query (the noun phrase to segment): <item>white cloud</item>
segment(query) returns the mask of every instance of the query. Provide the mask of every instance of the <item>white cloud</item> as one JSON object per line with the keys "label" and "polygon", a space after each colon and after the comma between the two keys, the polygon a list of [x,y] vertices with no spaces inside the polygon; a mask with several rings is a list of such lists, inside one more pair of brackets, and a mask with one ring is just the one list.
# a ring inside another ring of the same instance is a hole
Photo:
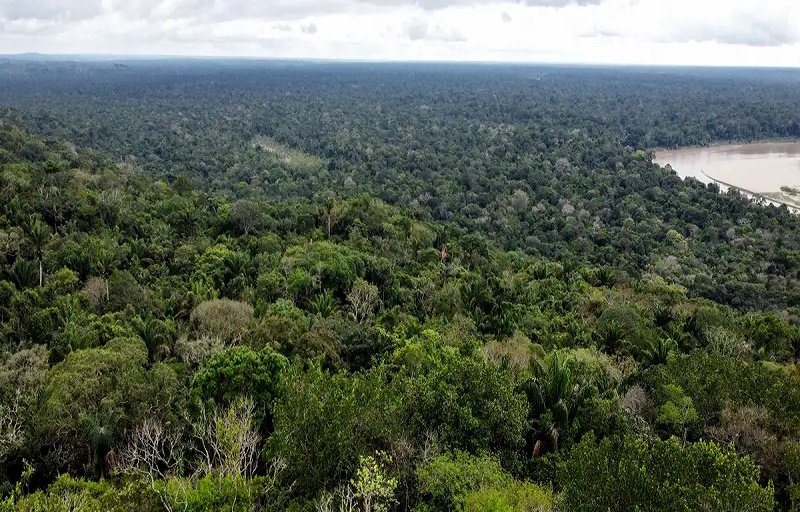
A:
{"label": "white cloud", "polygon": [[613,63],[800,66],[800,3],[795,0],[563,0],[271,0],[257,3],[247,0],[0,0],[0,54],[25,52],[201,55],[236,55],[269,57],[318,58],[545,61]]}
{"label": "white cloud", "polygon": [[102,0],[69,0],[65,1],[55,0],[1,0],[0,5],[0,18],[10,21],[27,20],[47,20],[70,21],[92,18],[103,12]]}

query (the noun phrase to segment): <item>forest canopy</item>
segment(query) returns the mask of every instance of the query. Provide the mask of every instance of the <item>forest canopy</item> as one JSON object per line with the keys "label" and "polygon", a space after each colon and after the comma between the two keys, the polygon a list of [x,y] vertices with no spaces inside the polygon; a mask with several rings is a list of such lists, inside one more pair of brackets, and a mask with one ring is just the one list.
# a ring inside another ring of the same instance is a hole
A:
{"label": "forest canopy", "polygon": [[424,511],[793,510],[800,506],[800,329],[800,225],[797,215],[677,174],[652,162],[654,148],[800,136],[800,74],[788,71],[449,65],[386,65],[235,61],[39,62],[13,60],[0,69],[0,510],[167,510]]}

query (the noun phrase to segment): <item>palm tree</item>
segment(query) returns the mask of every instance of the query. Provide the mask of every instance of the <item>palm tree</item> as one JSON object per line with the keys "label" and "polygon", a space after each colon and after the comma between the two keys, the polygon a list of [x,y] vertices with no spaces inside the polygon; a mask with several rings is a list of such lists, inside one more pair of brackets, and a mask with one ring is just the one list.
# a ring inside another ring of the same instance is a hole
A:
{"label": "palm tree", "polygon": [[578,265],[572,260],[566,260],[562,262],[560,275],[561,279],[565,281],[569,281],[572,276],[573,272],[577,271]]}
{"label": "palm tree", "polygon": [[702,331],[695,315],[689,314],[682,318],[683,323],[682,328],[685,333],[689,334],[698,340],[702,332]]}
{"label": "palm tree", "polygon": [[590,388],[577,382],[573,377],[569,361],[560,357],[557,351],[543,362],[536,361],[534,367],[534,375],[521,384],[521,389],[525,394],[530,405],[530,417],[533,428],[529,437],[530,448],[534,455],[538,455],[547,450],[556,452],[559,448],[559,439],[569,428],[581,406],[588,396]]}
{"label": "palm tree", "polygon": [[228,278],[227,283],[228,291],[234,296],[241,296],[248,287],[252,284],[251,273],[251,258],[247,254],[240,252],[233,252],[226,258],[225,263]]}
{"label": "palm tree", "polygon": [[800,360],[800,336],[794,334],[791,339],[790,343],[792,350],[792,359],[796,362]]}
{"label": "palm tree", "polygon": [[189,297],[191,298],[192,306],[193,307],[204,301],[212,300],[218,298],[219,292],[214,287],[210,278],[206,276],[202,275],[194,278],[190,281],[190,288]]}
{"label": "palm tree", "polygon": [[623,327],[618,324],[615,320],[613,320],[599,330],[595,332],[595,336],[600,343],[609,354],[613,354],[617,352],[620,347],[625,341],[627,334]]}
{"label": "palm tree", "polygon": [[25,231],[31,244],[33,246],[35,255],[38,261],[39,269],[39,286],[41,287],[43,283],[43,251],[46,244],[48,243],[52,236],[48,226],[37,217],[31,216],[28,223],[25,226]]}
{"label": "palm tree", "polygon": [[653,316],[655,325],[660,328],[666,328],[673,320],[673,315],[671,310],[668,306],[661,304],[655,304],[651,309]]}
{"label": "palm tree", "polygon": [[34,264],[26,259],[18,258],[7,272],[9,276],[19,289],[24,289],[35,285],[36,279],[36,270]]}
{"label": "palm tree", "polygon": [[531,277],[536,280],[542,280],[547,279],[550,275],[550,270],[546,264],[536,264],[531,270]]}
{"label": "palm tree", "polygon": [[697,344],[691,334],[686,332],[682,324],[676,324],[675,322],[668,324],[665,330],[669,338],[675,341],[680,349],[685,352],[688,352],[695,348]]}
{"label": "palm tree", "polygon": [[150,316],[143,319],[136,317],[134,324],[134,329],[139,336],[144,342],[148,349],[148,356],[150,361],[153,362],[158,354],[158,350],[167,340],[167,330],[164,322]]}
{"label": "palm tree", "polygon": [[251,268],[251,259],[247,254],[240,252],[234,252],[229,255],[225,261],[225,264],[229,274],[233,279],[240,276],[249,282],[250,278],[249,276]]}
{"label": "palm tree", "polygon": [[94,413],[83,414],[80,418],[80,422],[85,438],[88,443],[90,450],[91,463],[99,470],[101,478],[105,477],[105,470],[103,462],[107,453],[113,449],[117,436],[118,427],[123,417],[123,412],[112,405]]}
{"label": "palm tree", "polygon": [[109,277],[115,266],[117,258],[114,252],[109,249],[101,249],[94,258],[96,267],[97,267],[105,282],[106,301],[108,301],[110,297],[109,286]]}
{"label": "palm tree", "polygon": [[642,358],[648,367],[653,366],[666,364],[669,360],[672,354],[678,350],[678,344],[673,339],[666,337],[668,338],[659,338],[656,342],[651,341],[648,346],[642,350]]}
{"label": "palm tree", "polygon": [[145,257],[147,253],[147,246],[145,241],[137,237],[128,242],[128,245],[131,257],[135,257],[137,259],[141,262]]}
{"label": "palm tree", "polygon": [[334,314],[337,308],[337,302],[333,295],[332,290],[326,289],[323,293],[318,295],[311,300],[309,306],[310,311],[316,316],[322,318],[326,318]]}
{"label": "palm tree", "polygon": [[616,279],[616,275],[613,269],[606,267],[601,267],[595,270],[595,276],[600,287],[612,288],[614,284]]}

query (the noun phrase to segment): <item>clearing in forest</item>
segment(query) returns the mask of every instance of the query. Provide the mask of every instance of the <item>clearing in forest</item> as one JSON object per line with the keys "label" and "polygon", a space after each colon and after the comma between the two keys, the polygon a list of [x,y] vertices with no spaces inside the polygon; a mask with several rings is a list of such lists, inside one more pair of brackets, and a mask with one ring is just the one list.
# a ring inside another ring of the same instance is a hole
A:
{"label": "clearing in forest", "polygon": [[256,136],[253,140],[251,144],[254,149],[273,155],[281,164],[288,168],[301,170],[304,169],[315,169],[326,166],[326,162],[321,158],[289,147],[282,144],[271,137],[261,136]]}

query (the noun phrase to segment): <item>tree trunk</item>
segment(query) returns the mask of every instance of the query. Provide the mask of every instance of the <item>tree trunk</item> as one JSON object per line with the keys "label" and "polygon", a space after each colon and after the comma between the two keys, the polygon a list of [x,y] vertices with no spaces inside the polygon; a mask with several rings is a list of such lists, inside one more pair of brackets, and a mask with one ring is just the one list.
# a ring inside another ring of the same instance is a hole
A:
{"label": "tree trunk", "polygon": [[43,259],[39,258],[39,287],[41,288],[43,284],[43,267],[42,260]]}

